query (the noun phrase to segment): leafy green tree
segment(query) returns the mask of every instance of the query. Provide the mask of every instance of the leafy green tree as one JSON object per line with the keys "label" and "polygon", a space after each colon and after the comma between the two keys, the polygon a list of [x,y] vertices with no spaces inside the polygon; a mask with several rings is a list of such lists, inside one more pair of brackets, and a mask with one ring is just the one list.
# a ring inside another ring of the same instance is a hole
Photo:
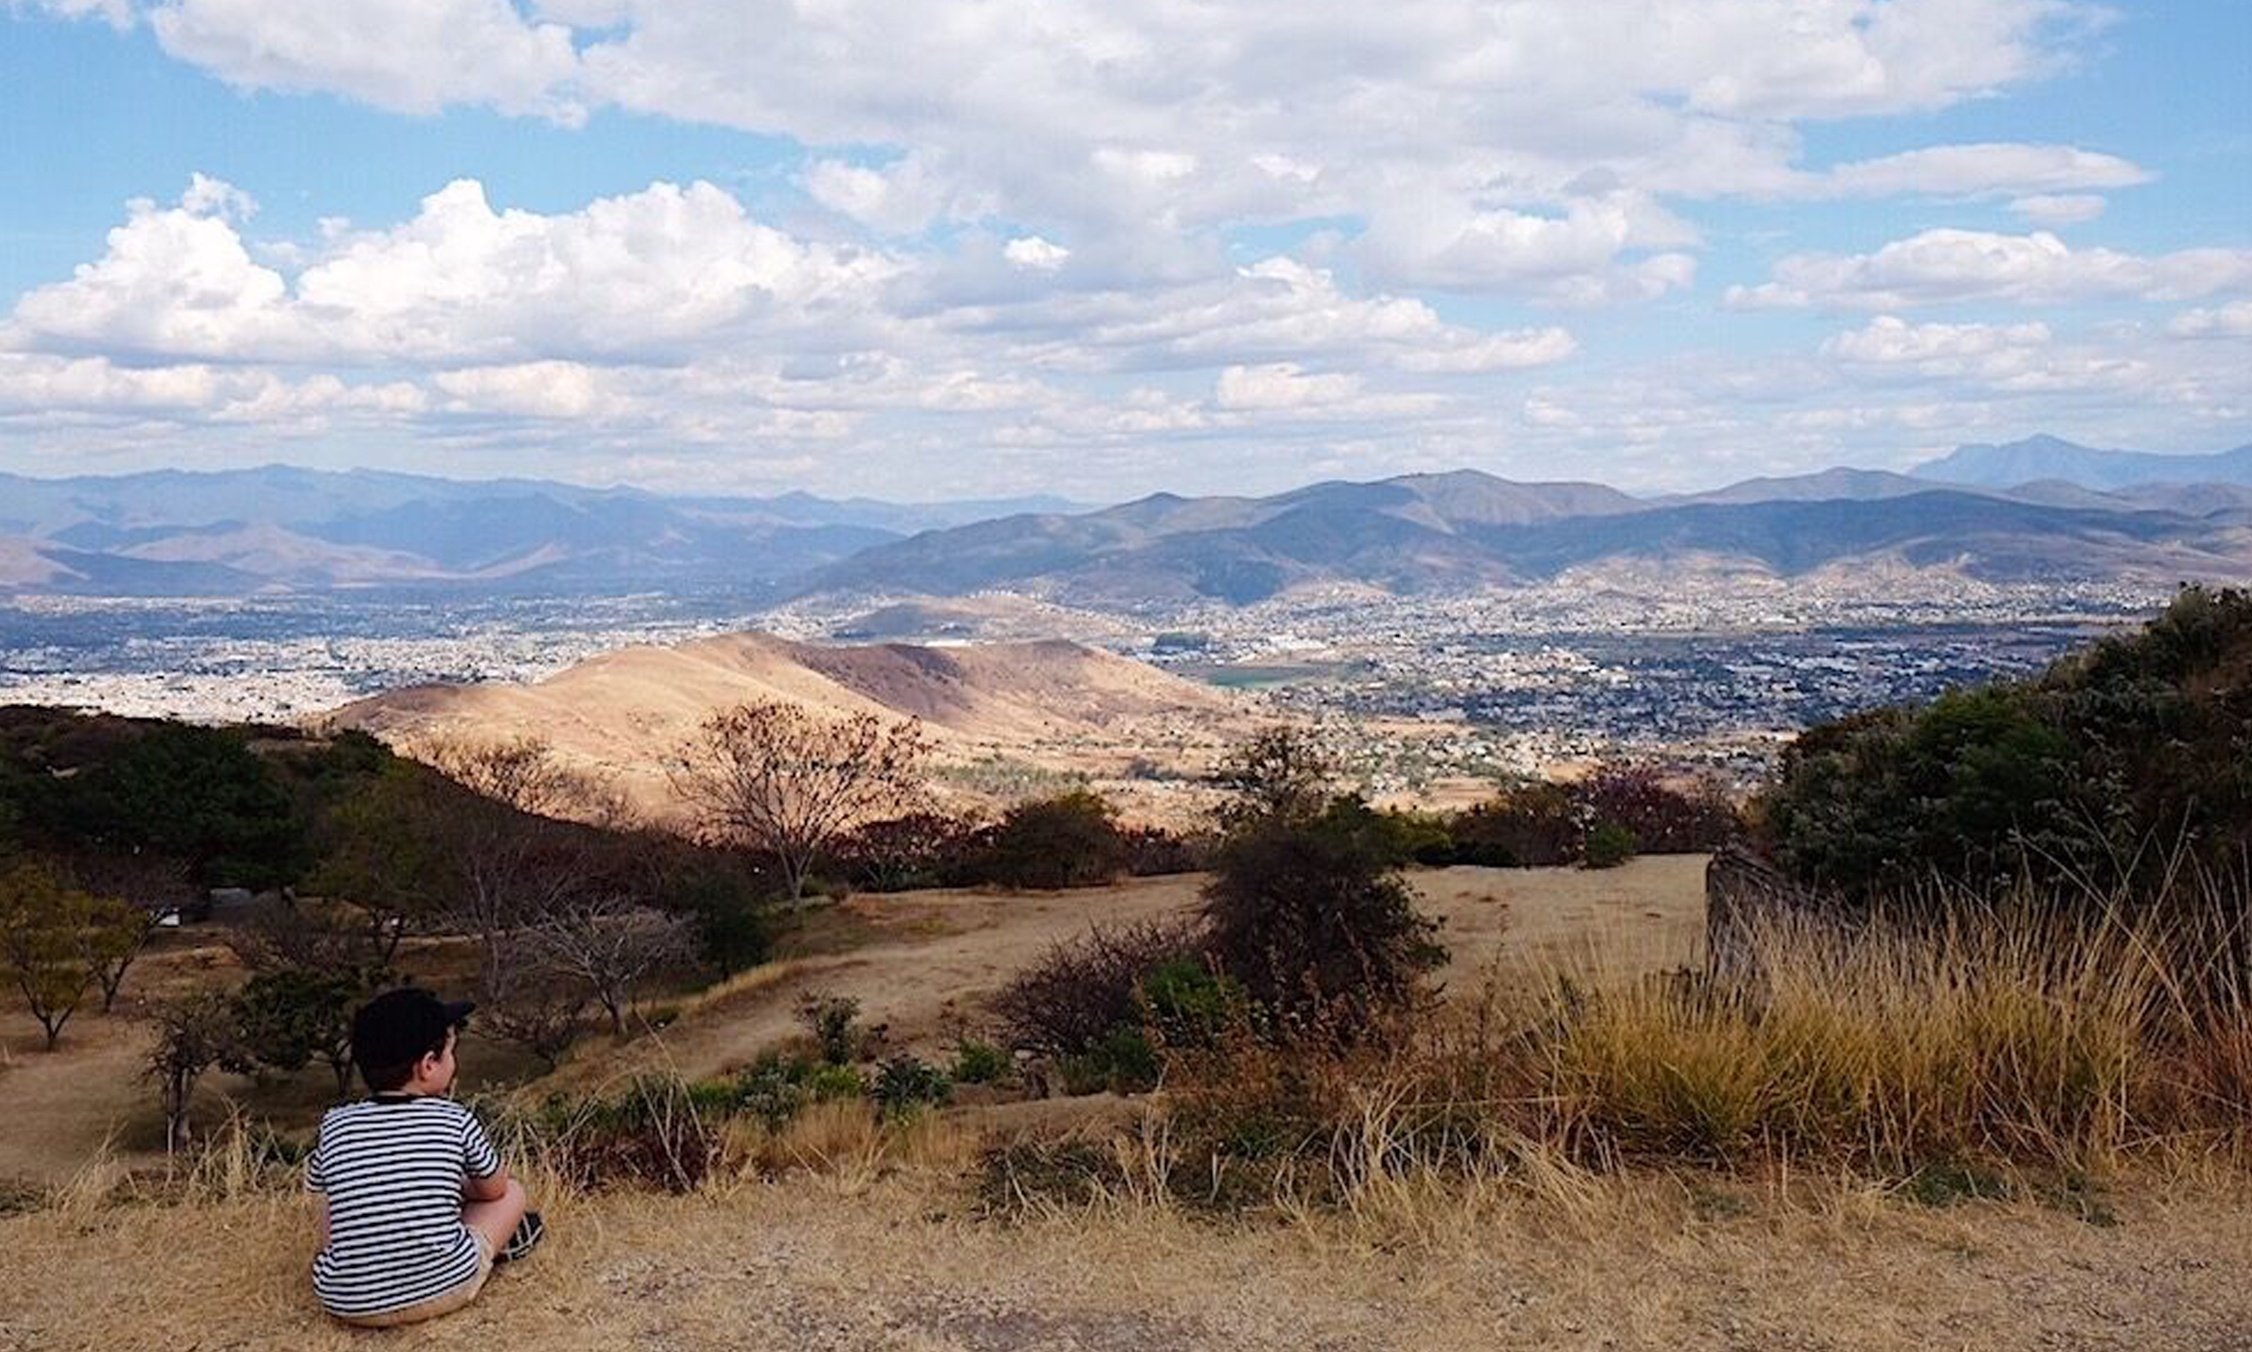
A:
{"label": "leafy green tree", "polygon": [[247,731],[164,722],[149,729],[36,801],[44,811],[43,829],[55,837],[98,850],[129,852],[139,848],[184,861],[199,885],[265,888],[294,883],[309,862],[308,827],[272,769],[250,749]]}
{"label": "leafy green tree", "polygon": [[376,985],[370,973],[290,967],[253,974],[234,998],[233,1015],[245,1056],[261,1066],[293,1075],[317,1058],[325,1063],[335,1078],[339,1099],[349,1094],[352,1065],[350,1039],[351,1013]]}
{"label": "leafy green tree", "polygon": [[139,941],[126,933],[139,919],[122,903],[92,896],[67,885],[50,867],[31,861],[18,861],[0,872],[0,969],[23,997],[27,1008],[44,1032],[46,1050],[54,1051],[64,1028],[122,946]]}

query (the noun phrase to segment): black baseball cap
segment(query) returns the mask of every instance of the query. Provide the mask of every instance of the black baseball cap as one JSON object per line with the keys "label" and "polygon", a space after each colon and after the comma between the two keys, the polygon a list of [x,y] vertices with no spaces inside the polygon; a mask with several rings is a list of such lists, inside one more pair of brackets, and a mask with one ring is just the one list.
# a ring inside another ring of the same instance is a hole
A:
{"label": "black baseball cap", "polygon": [[392,1088],[406,1077],[391,1078],[398,1072],[408,1070],[423,1057],[443,1050],[448,1032],[462,1026],[476,1006],[468,1001],[442,1001],[436,994],[420,987],[403,987],[382,993],[367,1002],[354,1016],[351,1041],[354,1061],[372,1089]]}

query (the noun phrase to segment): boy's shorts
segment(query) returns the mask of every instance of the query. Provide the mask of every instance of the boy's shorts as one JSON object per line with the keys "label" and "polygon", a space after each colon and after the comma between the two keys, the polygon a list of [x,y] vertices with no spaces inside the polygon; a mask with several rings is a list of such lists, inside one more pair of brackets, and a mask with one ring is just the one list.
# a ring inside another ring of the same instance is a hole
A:
{"label": "boy's shorts", "polygon": [[468,1305],[479,1293],[494,1266],[494,1256],[488,1241],[482,1233],[472,1230],[471,1235],[477,1246],[480,1260],[475,1274],[452,1288],[395,1310],[360,1316],[331,1316],[349,1325],[367,1328],[384,1328],[420,1322],[454,1312]]}

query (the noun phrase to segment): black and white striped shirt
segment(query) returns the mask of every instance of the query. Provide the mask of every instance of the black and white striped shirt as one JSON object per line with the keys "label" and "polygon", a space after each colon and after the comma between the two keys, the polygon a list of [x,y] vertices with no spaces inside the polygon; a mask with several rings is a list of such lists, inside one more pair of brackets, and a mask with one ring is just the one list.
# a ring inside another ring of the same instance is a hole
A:
{"label": "black and white striped shirt", "polygon": [[481,1260],[477,1242],[462,1221],[465,1179],[492,1177],[500,1168],[498,1157],[473,1112],[448,1098],[425,1096],[387,1096],[333,1107],[323,1117],[306,1172],[308,1189],[327,1195],[330,1238],[313,1263],[314,1289],[323,1307],[336,1315],[365,1316],[391,1312],[443,1293],[477,1275]]}

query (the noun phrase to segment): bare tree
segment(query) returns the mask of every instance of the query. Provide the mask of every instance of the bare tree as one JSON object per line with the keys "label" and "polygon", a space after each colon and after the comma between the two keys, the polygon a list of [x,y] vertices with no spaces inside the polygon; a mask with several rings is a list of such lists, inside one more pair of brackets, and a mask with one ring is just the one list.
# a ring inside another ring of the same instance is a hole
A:
{"label": "bare tree", "polygon": [[901,815],[917,803],[923,787],[922,767],[929,748],[918,723],[888,721],[870,714],[828,720],[792,703],[743,704],[711,716],[678,751],[668,767],[675,788],[695,811],[703,834],[718,843],[773,854],[793,900],[802,897],[808,873],[824,848],[857,823]]}
{"label": "bare tree", "polygon": [[631,1008],[634,987],[649,974],[692,957],[693,945],[687,921],[639,904],[630,896],[609,892],[595,892],[562,902],[524,930],[523,940],[539,964],[552,974],[581,982],[608,1014],[613,1033],[624,1033],[624,1014]]}
{"label": "bare tree", "polygon": [[214,1064],[237,1069],[248,1061],[240,1045],[233,1003],[221,992],[203,989],[178,1000],[158,1005],[151,1012],[159,1033],[143,1073],[157,1085],[166,1121],[166,1144],[168,1152],[185,1142],[190,1135],[189,1110],[196,1084]]}
{"label": "bare tree", "polygon": [[1289,725],[1275,725],[1263,729],[1233,749],[1215,771],[1214,780],[1238,796],[1224,814],[1232,824],[1266,818],[1295,818],[1317,814],[1328,801],[1338,769],[1335,763],[1310,731]]}
{"label": "bare tree", "polygon": [[502,940],[500,960],[493,966],[493,985],[480,987],[479,1026],[494,1035],[524,1048],[553,1070],[577,1035],[591,994],[583,981],[551,969],[528,933],[516,933]]}

